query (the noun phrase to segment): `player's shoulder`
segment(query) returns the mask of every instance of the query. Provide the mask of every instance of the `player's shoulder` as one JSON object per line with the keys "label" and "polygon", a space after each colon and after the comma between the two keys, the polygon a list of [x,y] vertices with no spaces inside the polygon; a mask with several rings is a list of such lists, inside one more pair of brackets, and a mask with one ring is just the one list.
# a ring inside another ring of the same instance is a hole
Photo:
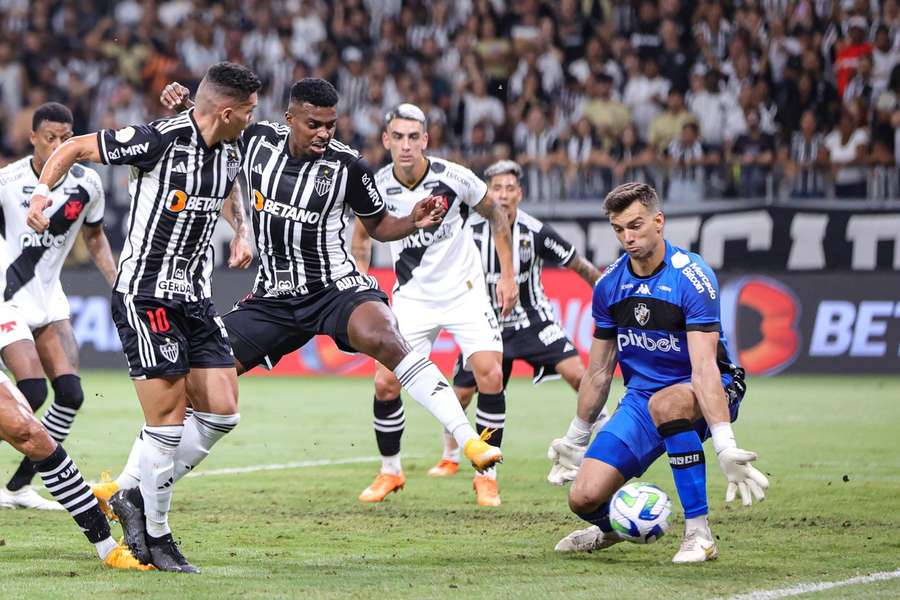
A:
{"label": "player's shoulder", "polygon": [[628,254],[623,254],[605,268],[595,286],[595,297],[599,293],[610,295],[619,284],[620,279],[622,278],[623,274],[627,273],[627,268]]}
{"label": "player's shoulder", "polygon": [[[149,127],[157,131],[163,137],[177,137],[187,133],[192,135],[195,129],[188,110],[173,116],[163,117],[155,120],[149,123]],[[134,131],[134,127],[125,127],[116,132],[116,139],[129,137],[129,132],[133,137]]]}
{"label": "player's shoulder", "polygon": [[517,222],[521,225],[534,232],[539,232],[544,227],[544,223],[539,219],[527,213],[520,208],[517,211]]}
{"label": "player's shoulder", "polygon": [[446,159],[432,156],[428,156],[431,173],[435,174],[453,187],[461,187],[467,190],[479,187],[484,184],[477,175],[467,167]]}
{"label": "player's shoulder", "polygon": [[0,186],[9,185],[25,177],[32,169],[30,162],[32,157],[29,155],[0,168]]}
{"label": "player's shoulder", "polygon": [[84,180],[89,181],[92,183],[100,183],[101,179],[99,174],[95,169],[79,163],[74,163],[68,172],[70,176],[77,180]]}
{"label": "player's shoulder", "polygon": [[337,160],[343,163],[348,164],[358,161],[361,157],[361,155],[358,151],[334,138],[332,138],[327,147],[327,156],[333,160]]}
{"label": "player's shoulder", "polygon": [[387,185],[394,180],[393,173],[393,163],[389,163],[376,171],[375,175],[375,179],[376,185],[380,186]]}
{"label": "player's shoulder", "polygon": [[276,143],[282,139],[286,139],[290,132],[290,130],[285,124],[264,120],[251,124],[242,134],[245,139],[256,137],[260,137],[271,143]]}

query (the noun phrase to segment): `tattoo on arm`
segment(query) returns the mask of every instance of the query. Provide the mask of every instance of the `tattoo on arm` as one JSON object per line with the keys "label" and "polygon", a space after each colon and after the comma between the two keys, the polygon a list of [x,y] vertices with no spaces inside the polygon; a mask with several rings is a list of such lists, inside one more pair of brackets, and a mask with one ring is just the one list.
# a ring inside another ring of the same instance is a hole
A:
{"label": "tattoo on arm", "polygon": [[507,218],[503,211],[497,208],[493,201],[486,195],[475,207],[476,212],[488,221],[494,240],[500,260],[502,273],[505,260],[505,255],[508,250],[509,256],[509,267],[512,268],[512,237],[511,232]]}
{"label": "tattoo on arm", "polygon": [[586,282],[593,287],[601,275],[601,272],[589,262],[578,254],[576,254],[567,267],[576,273]]}

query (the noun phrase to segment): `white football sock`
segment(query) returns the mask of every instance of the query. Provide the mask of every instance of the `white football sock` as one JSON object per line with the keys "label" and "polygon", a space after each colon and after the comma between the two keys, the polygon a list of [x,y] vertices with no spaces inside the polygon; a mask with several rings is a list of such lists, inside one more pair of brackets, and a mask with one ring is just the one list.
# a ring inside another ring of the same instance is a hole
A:
{"label": "white football sock", "polygon": [[129,489],[137,487],[140,482],[140,459],[143,442],[140,432],[133,444],[124,468],[115,481],[120,489]]}
{"label": "white football sock", "polygon": [[160,537],[171,532],[167,519],[170,508],[174,481],[174,461],[177,447],[179,446],[184,428],[183,424],[150,427],[145,425],[143,432],[143,441],[140,459],[140,490],[144,501],[147,533],[154,537]]}
{"label": "white football sock", "polygon": [[185,420],[183,434],[175,455],[174,471],[173,476],[176,482],[194,468],[207,457],[212,446],[220,439],[236,427],[240,420],[240,413],[222,415],[197,411],[194,412]]}
{"label": "white football sock", "polygon": [[494,467],[490,467],[484,471],[477,474],[478,475],[486,476],[490,478],[495,480],[497,479],[496,468]]}
{"label": "white football sock", "polygon": [[478,436],[466,417],[452,388],[436,366],[429,360],[417,352],[411,350],[393,371],[402,386],[412,398],[428,410],[453,436],[460,446],[464,446],[467,441]]}
{"label": "white football sock", "polygon": [[118,547],[118,545],[112,537],[107,537],[107,538],[98,542],[94,544],[97,552],[101,560],[105,560],[110,553]]}
{"label": "white football sock", "polygon": [[394,475],[399,475],[402,471],[400,453],[392,456],[382,456],[382,464],[381,473],[388,473]]}
{"label": "white football sock", "polygon": [[697,517],[685,519],[685,534],[687,534],[694,530],[699,530],[709,535],[708,515],[702,515]]}
{"label": "white football sock", "polygon": [[443,442],[444,440],[443,454],[442,458],[445,460],[449,460],[458,463],[460,462],[460,448],[453,436],[445,429],[443,431]]}

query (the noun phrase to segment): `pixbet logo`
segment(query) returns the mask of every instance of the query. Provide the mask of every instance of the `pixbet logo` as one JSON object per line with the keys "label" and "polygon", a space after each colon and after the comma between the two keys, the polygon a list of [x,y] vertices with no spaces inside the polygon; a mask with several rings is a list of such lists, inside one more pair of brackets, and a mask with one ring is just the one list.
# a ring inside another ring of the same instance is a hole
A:
{"label": "pixbet logo", "polygon": [[49,231],[45,231],[41,234],[35,233],[25,233],[20,236],[20,244],[22,248],[40,247],[47,248],[60,248],[66,243],[66,235],[59,235],[55,236],[50,234]]}
{"label": "pixbet logo", "polygon": [[617,338],[619,352],[630,346],[632,346],[652,352],[660,352],[667,353],[671,351],[677,352],[681,352],[679,341],[674,335],[670,334],[666,337],[662,338],[654,338],[650,337],[644,332],[637,334],[630,329],[625,333],[618,333]]}

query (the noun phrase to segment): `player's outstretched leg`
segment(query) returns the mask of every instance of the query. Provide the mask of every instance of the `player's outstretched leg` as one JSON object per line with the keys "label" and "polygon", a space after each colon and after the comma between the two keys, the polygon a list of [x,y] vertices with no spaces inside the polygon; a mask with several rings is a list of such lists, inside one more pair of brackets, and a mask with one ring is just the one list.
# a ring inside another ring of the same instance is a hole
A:
{"label": "player's outstretched leg", "polygon": [[[617,468],[605,462],[590,458],[585,458],[570,491],[569,498],[570,509],[581,519],[591,524],[588,528],[576,530],[560,540],[554,549],[560,553],[585,552],[604,549],[622,541],[613,531],[609,518],[609,502],[613,495],[625,482],[625,478]],[[617,439],[606,433],[616,447]]]}
{"label": "player's outstretched leg", "polygon": [[151,568],[140,564],[125,548],[121,548],[111,537],[109,526],[90,490],[73,460],[68,456],[64,449],[51,438],[44,427],[35,419],[23,396],[6,380],[5,376],[0,376],[0,438],[7,441],[31,460],[47,489],[64,509],[68,511],[87,538],[95,547],[99,557],[112,568],[145,570]]}
{"label": "player's outstretched leg", "polygon": [[374,481],[360,494],[359,500],[363,502],[380,502],[390,493],[403,489],[406,480],[402,468],[400,456],[401,439],[405,423],[405,416],[402,401],[400,397],[400,384],[390,371],[378,364],[375,378],[375,395],[373,407],[374,416],[373,423],[376,440],[382,459],[382,466]]}
{"label": "player's outstretched leg", "polygon": [[[72,374],[63,374],[51,381],[54,392],[54,401],[41,419],[41,423],[56,442],[62,444],[67,438],[76,415],[85,400],[79,376]],[[64,508],[57,503],[45,500],[29,487],[36,473],[35,466],[30,459],[24,457],[6,487],[7,493],[3,495],[11,499],[20,507],[48,510],[60,510]],[[0,504],[4,501],[0,496]]]}

